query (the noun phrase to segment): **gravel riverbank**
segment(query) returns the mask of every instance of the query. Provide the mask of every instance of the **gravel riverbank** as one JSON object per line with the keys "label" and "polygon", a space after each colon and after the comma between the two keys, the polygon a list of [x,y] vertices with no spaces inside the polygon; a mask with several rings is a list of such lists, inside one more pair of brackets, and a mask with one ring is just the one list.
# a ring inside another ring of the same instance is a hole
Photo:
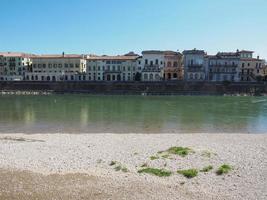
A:
{"label": "gravel riverbank", "polygon": [[[0,134],[0,199],[136,199],[241,199],[267,199],[267,135],[229,134],[128,134],[123,135],[117,134],[81,134],[77,135],[61,134],[35,134],[31,135],[19,134]],[[138,170],[147,168],[164,169],[171,172],[170,177],[159,177],[148,174],[139,174]],[[183,156],[173,154],[167,151],[171,147],[186,147],[190,148],[188,155]],[[183,169],[195,169],[199,172],[196,177],[189,179],[176,172]],[[221,175],[216,174],[217,169],[224,164],[231,166],[229,173]],[[205,166],[212,166],[212,170],[208,172],[200,172]]]}

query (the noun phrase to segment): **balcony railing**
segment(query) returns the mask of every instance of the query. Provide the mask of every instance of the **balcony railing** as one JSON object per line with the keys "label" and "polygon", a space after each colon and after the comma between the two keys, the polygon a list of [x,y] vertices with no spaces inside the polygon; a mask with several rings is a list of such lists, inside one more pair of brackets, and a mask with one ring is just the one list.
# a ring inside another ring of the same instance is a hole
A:
{"label": "balcony railing", "polygon": [[227,65],[223,64],[209,64],[209,67],[238,67],[238,65],[236,64],[232,65],[234,64]]}

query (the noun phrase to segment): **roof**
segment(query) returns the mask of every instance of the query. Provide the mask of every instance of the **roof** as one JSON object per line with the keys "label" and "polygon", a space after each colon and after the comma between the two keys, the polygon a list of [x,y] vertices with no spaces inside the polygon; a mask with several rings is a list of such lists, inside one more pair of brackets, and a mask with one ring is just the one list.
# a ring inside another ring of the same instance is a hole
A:
{"label": "roof", "polygon": [[141,52],[143,53],[141,54],[160,54],[171,55],[175,55],[179,53],[174,51],[168,50],[163,51],[159,50],[146,50]]}
{"label": "roof", "polygon": [[139,58],[140,57],[139,55],[127,56],[124,55],[120,56],[122,55],[116,56],[109,56],[103,55],[105,56],[88,56],[87,60],[135,60]]}
{"label": "roof", "polygon": [[243,53],[254,53],[254,51],[244,50],[240,50],[242,51],[238,51],[236,52]]}
{"label": "roof", "polygon": [[205,51],[204,50],[200,50],[195,49],[191,50],[185,50],[184,49],[183,54],[205,54]]}
{"label": "roof", "polygon": [[0,52],[0,56],[1,55],[5,57],[29,57],[35,55],[33,54],[26,53],[20,52]]}
{"label": "roof", "polygon": [[239,53],[237,52],[218,52],[216,55],[216,57],[239,57]]}
{"label": "roof", "polygon": [[60,59],[58,58],[65,59],[82,59],[83,57],[83,55],[75,54],[50,54],[52,55],[46,54],[48,55],[35,55],[30,57],[33,59]]}
{"label": "roof", "polygon": [[263,59],[251,58],[242,58],[239,60],[244,61],[255,61],[264,62],[264,60]]}

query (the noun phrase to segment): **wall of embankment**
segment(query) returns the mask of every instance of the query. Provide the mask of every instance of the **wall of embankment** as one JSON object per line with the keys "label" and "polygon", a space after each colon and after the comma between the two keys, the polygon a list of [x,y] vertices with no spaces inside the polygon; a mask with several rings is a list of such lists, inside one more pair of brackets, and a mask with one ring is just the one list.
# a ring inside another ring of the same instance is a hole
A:
{"label": "wall of embankment", "polygon": [[113,94],[146,95],[213,95],[236,94],[247,94],[252,95],[267,94],[267,84],[261,83],[229,83],[199,82],[180,82],[176,81],[156,82],[31,82],[27,81],[10,82],[4,81],[0,83],[0,92],[17,91],[33,92],[40,91],[48,91],[52,93],[77,93],[100,94]]}

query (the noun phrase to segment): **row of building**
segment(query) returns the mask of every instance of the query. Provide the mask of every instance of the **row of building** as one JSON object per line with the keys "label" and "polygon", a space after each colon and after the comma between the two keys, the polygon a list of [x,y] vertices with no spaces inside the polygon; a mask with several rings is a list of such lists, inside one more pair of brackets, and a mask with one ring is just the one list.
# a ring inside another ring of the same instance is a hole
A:
{"label": "row of building", "polygon": [[253,57],[253,52],[244,50],[233,52],[220,52],[215,55],[208,55],[205,51],[194,49],[192,50],[186,50],[181,53],[174,51],[161,51],[155,50],[143,51],[141,56],[131,52],[124,55],[115,56],[79,55],[68,54],[54,55],[38,55],[22,53],[0,52],[0,81],[19,81],[23,80],[28,81],[151,81],[174,80],[197,81],[214,81],[218,82],[222,81],[241,82],[239,81],[254,82],[266,79],[267,75],[267,68],[263,59]]}

